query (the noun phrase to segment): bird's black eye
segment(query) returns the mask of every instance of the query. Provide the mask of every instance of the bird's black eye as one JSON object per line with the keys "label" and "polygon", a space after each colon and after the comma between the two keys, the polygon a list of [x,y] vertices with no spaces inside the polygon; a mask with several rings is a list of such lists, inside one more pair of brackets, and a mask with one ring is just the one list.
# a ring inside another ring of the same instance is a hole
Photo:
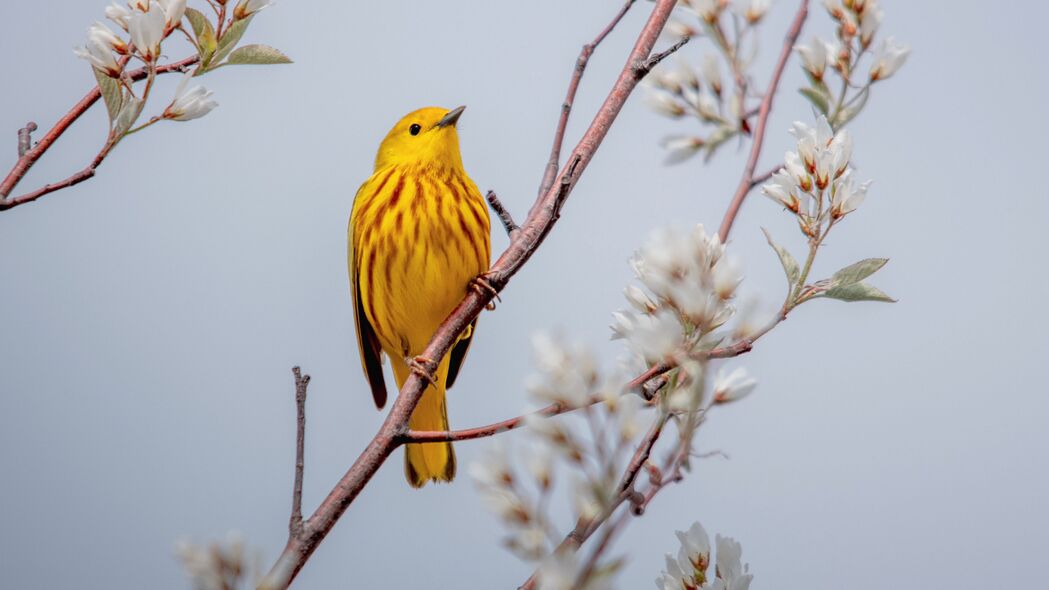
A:
{"label": "bird's black eye", "polygon": [[421,130],[421,126],[418,124],[412,124],[409,129],[409,133],[414,136],[419,134]]}

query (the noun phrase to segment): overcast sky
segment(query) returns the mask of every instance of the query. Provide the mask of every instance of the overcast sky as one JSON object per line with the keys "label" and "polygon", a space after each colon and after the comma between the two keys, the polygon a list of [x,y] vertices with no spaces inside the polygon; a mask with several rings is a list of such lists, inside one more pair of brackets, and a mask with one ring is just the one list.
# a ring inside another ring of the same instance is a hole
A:
{"label": "overcast sky", "polygon": [[[270,563],[285,542],[293,460],[292,364],[312,373],[304,504],[311,509],[340,477],[380,424],[356,358],[345,266],[345,226],[355,188],[369,175],[378,141],[399,117],[418,106],[468,104],[460,129],[465,166],[482,189],[494,188],[520,217],[535,193],[569,73],[580,46],[607,22],[619,1],[475,2],[284,2],[258,16],[247,37],[286,50],[294,66],[222,69],[204,79],[222,105],[202,121],[157,126],[122,143],[90,182],[0,215],[0,515],[0,571],[10,588],[186,588],[171,547],[180,536],[205,541],[239,529]],[[859,177],[875,179],[868,201],[829,241],[815,272],[825,275],[861,257],[891,257],[874,282],[901,301],[897,305],[808,303],[738,362],[762,381],[754,396],[719,413],[702,428],[699,445],[732,457],[703,461],[686,483],[668,489],[618,542],[628,557],[620,588],[649,588],[677,542],[672,532],[700,519],[709,530],[741,539],[757,588],[1032,588],[1044,580],[1049,498],[1045,331],[1049,326],[1045,233],[1049,202],[1044,180],[1049,80],[1039,44],[1049,12],[1042,2],[885,2],[884,30],[915,47],[898,77],[876,88],[867,109],[852,126]],[[693,130],[693,123],[662,120],[633,97],[576,189],[551,237],[506,290],[500,308],[482,317],[475,346],[448,402],[452,426],[466,428],[511,416],[528,404],[521,384],[530,371],[529,334],[537,328],[557,329],[615,357],[607,326],[630,276],[627,259],[653,229],[671,223],[717,225],[739,176],[745,150],[730,145],[713,162],[667,167],[657,143],[665,134]],[[353,505],[301,574],[297,587],[515,588],[531,570],[497,544],[503,529],[485,512],[466,476],[449,486],[408,489],[397,454]],[[47,129],[93,82],[88,66],[70,52],[104,8],[103,1],[4,2],[0,10],[0,54],[8,55],[0,111],[4,169],[15,159],[15,131],[31,119]],[[782,274],[758,227],[765,226],[796,250],[803,246],[789,217],[755,193],[739,217],[730,249],[744,264],[746,293],[771,310],[782,297]],[[573,142],[607,91],[651,6],[642,1],[600,49],[587,72],[568,134]],[[28,189],[78,170],[101,144],[105,113],[97,107],[67,133],[20,187]],[[794,62],[776,104],[761,169],[774,164],[791,145],[788,126],[812,115],[795,91],[803,77]],[[762,87],[796,2],[777,0],[764,28],[756,78]],[[829,20],[817,1],[804,36],[830,33]],[[491,442],[479,440],[456,447],[463,466]],[[684,50],[694,63],[710,46],[697,42]],[[497,230],[492,248],[505,248],[506,237]]]}

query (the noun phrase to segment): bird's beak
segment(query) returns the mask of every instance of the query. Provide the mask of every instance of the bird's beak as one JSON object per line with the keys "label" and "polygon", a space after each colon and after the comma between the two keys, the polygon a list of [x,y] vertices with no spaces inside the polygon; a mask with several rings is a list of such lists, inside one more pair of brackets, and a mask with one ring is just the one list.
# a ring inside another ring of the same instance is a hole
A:
{"label": "bird's beak", "polygon": [[454,126],[462,114],[466,107],[464,106],[460,106],[448,112],[442,119],[437,122],[436,126],[440,128],[448,126]]}

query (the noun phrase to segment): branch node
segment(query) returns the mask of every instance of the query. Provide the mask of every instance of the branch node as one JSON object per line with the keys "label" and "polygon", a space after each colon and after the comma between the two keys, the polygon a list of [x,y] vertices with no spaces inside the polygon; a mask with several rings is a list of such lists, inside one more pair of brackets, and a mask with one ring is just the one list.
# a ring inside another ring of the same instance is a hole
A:
{"label": "branch node", "polygon": [[678,50],[690,41],[690,37],[686,36],[680,39],[664,51],[652,54],[647,59],[640,61],[634,65],[633,72],[636,78],[640,79],[647,75],[650,71],[664,59]]}

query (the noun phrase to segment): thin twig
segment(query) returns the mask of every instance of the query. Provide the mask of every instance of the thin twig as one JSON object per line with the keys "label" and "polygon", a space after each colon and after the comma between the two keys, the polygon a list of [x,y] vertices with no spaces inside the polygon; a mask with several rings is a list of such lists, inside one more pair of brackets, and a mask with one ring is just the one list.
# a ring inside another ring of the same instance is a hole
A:
{"label": "thin twig", "polygon": [[738,187],[720,226],[719,235],[722,243],[726,242],[735,219],[745,199],[755,184],[754,179],[755,170],[761,153],[769,116],[780,80],[800,33],[808,13],[808,0],[802,0],[785,39],[778,61],[773,71],[771,79],[760,104],[758,119],[754,132],[751,150]]}
{"label": "thin twig", "polygon": [[295,381],[295,398],[297,414],[296,452],[295,471],[292,500],[292,509],[289,524],[289,534],[293,537],[301,536],[303,527],[302,506],[302,492],[304,469],[305,413],[307,390],[311,376],[301,374],[300,367],[296,366],[292,369]]}
{"label": "thin twig", "polygon": [[513,240],[520,228],[513,219],[511,214],[502,203],[494,191],[491,190],[487,192],[486,198],[492,210],[495,212],[503,226],[509,238]]}
{"label": "thin twig", "polygon": [[588,64],[589,59],[596,48],[624,17],[636,0],[627,0],[609,24],[591,42],[584,45],[576,61],[565,98],[561,108],[561,113],[555,131],[550,155],[538,191],[539,196],[545,194],[553,184],[560,167],[560,154],[568,121],[574,102],[576,93],[583,74]]}
{"label": "thin twig", "polygon": [[[56,123],[40,140],[37,144],[21,155],[0,185],[0,210],[6,210],[35,200],[51,192],[77,184],[94,176],[96,168],[109,151],[103,149],[91,164],[67,178],[59,182],[48,184],[41,188],[11,199],[6,199],[31,168],[66,130],[102,97],[99,87],[95,86],[62,117]],[[182,71],[199,60],[199,56],[193,56],[183,60],[157,67],[155,73],[160,74],[176,71]],[[148,76],[148,68],[141,68],[126,73],[134,81],[140,81]]]}
{"label": "thin twig", "polygon": [[[639,81],[634,72],[635,64],[647,59],[677,0],[658,0],[653,9],[612,88],[549,190],[536,199],[521,227],[520,232],[485,275],[493,290],[470,290],[434,334],[421,356],[432,359],[443,358],[474,319],[532,256],[556,223],[562,206],[595,154]],[[345,474],[304,524],[301,537],[290,537],[285,548],[258,587],[268,590],[286,589],[338,520],[398,445],[408,429],[408,420],[420,400],[427,383],[420,375],[413,373],[407,379],[379,431]]]}

